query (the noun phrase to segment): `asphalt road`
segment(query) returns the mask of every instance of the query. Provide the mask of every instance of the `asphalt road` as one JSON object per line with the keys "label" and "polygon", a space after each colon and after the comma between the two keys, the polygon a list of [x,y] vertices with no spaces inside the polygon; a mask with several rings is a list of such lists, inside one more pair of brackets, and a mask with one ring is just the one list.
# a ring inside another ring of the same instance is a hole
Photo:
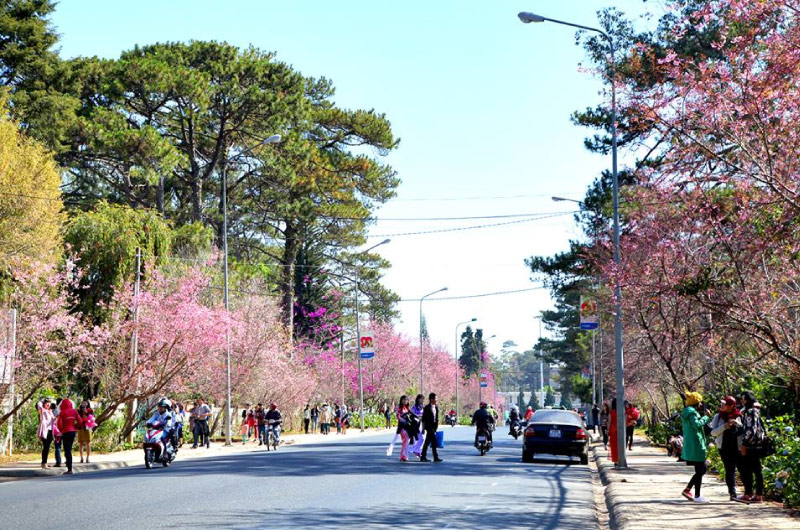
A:
{"label": "asphalt road", "polygon": [[282,447],[277,452],[244,454],[187,461],[177,461],[169,468],[133,468],[82,473],[71,476],[27,480],[0,484],[0,528],[17,530],[101,528],[105,530],[137,528],[302,529],[508,529],[527,528],[567,530],[591,528],[595,519],[591,480],[587,466],[567,465],[565,458],[541,459],[532,464],[521,463],[521,441],[514,441],[504,429],[495,433],[495,448],[482,458],[472,446],[473,430],[466,428],[444,428],[446,448],[439,452],[445,463],[400,463],[396,455],[387,458],[385,451],[391,436],[373,436],[350,439],[332,434],[328,443]]}

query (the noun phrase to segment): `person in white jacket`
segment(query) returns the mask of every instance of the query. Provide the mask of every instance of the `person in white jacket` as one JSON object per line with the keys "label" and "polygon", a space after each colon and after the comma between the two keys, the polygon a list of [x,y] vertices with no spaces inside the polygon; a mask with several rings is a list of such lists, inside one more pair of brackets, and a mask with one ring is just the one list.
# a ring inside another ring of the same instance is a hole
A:
{"label": "person in white jacket", "polygon": [[731,501],[740,501],[735,489],[736,484],[735,475],[742,444],[742,426],[736,400],[733,396],[727,396],[721,403],[719,411],[713,418],[709,425],[724,466],[726,482]]}
{"label": "person in white jacket", "polygon": [[166,447],[166,444],[168,438],[173,441],[173,449],[177,447],[174,437],[174,419],[171,410],[171,403],[167,398],[162,398],[159,402],[156,410],[151,418],[146,422],[149,424],[160,424],[162,429],[162,440]]}

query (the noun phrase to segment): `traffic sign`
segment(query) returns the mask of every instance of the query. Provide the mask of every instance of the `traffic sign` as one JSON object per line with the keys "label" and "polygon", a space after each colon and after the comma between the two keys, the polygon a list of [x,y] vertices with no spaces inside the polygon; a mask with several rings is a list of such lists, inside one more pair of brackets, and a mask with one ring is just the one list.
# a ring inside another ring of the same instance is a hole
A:
{"label": "traffic sign", "polygon": [[480,387],[484,388],[488,387],[488,375],[486,372],[482,372],[480,378]]}
{"label": "traffic sign", "polygon": [[599,328],[599,310],[596,301],[592,298],[581,296],[580,301],[580,327],[584,330],[591,330]]}
{"label": "traffic sign", "polygon": [[368,359],[373,358],[375,354],[374,349],[374,336],[372,331],[365,331],[361,333],[359,341],[360,359]]}

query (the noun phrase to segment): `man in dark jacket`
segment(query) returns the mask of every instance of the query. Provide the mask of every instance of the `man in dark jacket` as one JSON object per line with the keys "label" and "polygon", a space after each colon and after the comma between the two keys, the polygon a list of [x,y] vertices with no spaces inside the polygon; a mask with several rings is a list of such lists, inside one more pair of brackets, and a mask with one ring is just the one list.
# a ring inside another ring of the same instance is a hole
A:
{"label": "man in dark jacket", "polygon": [[438,455],[436,437],[436,432],[438,429],[438,408],[436,404],[436,393],[429,393],[429,404],[424,407],[421,423],[425,433],[425,439],[422,447],[420,461],[425,462],[430,461],[426,458],[428,446],[432,447],[434,462],[442,462]]}

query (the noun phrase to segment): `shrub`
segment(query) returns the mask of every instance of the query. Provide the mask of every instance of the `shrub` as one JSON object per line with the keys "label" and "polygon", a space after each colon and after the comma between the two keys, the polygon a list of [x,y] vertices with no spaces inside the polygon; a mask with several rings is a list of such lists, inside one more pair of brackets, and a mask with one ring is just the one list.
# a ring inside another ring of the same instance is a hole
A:
{"label": "shrub", "polygon": [[775,455],[765,458],[763,462],[763,470],[766,492],[769,496],[783,499],[786,506],[793,507],[800,506],[800,437],[796,431],[794,422],[791,416],[785,415],[770,419],[766,419],[767,432],[774,442],[777,450]]}

